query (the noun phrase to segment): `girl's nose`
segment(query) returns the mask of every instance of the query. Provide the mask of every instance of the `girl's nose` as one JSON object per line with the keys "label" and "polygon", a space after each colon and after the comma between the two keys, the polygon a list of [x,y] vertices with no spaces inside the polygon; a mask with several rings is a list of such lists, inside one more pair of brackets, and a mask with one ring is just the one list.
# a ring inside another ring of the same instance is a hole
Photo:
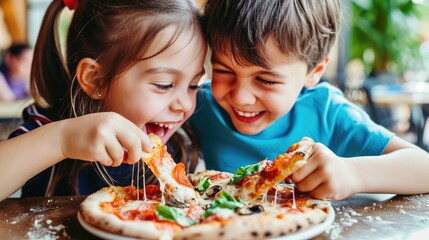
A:
{"label": "girl's nose", "polygon": [[173,102],[172,101],[171,107],[173,111],[181,111],[185,112],[191,110],[193,107],[193,103],[195,102],[192,98],[196,96],[191,96],[188,94],[183,94],[178,96],[177,96]]}

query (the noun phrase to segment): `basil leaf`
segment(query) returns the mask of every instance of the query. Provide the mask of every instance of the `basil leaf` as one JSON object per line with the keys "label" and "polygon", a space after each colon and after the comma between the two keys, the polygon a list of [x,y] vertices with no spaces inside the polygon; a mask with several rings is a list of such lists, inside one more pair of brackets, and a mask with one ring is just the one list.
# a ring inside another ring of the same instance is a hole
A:
{"label": "basil leaf", "polygon": [[232,178],[232,184],[234,184],[245,177],[251,175],[260,171],[262,167],[260,163],[250,165],[241,167],[236,170]]}
{"label": "basil leaf", "polygon": [[202,192],[209,188],[211,184],[211,182],[210,178],[202,176],[201,175],[199,186],[198,184],[197,190],[201,192]]}
{"label": "basil leaf", "polygon": [[202,218],[203,220],[214,213],[216,209],[222,208],[223,209],[228,209],[234,211],[238,208],[244,206],[244,203],[239,199],[236,200],[234,197],[227,193],[223,191],[222,191],[220,195],[208,208],[203,214]]}
{"label": "basil leaf", "polygon": [[187,217],[177,209],[173,207],[161,206],[156,206],[156,213],[157,217],[163,220],[167,220],[171,221],[176,222],[180,225],[185,227],[198,223],[194,221],[193,221]]}

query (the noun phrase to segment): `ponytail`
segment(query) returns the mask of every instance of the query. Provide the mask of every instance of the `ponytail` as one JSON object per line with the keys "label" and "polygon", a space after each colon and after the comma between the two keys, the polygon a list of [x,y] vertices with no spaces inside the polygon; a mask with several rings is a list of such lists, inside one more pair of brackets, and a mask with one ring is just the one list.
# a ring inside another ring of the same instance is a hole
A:
{"label": "ponytail", "polygon": [[57,21],[62,11],[65,7],[63,0],[53,0],[45,14],[36,43],[34,51],[34,57],[31,72],[31,80],[30,85],[32,94],[35,100],[36,105],[47,110],[57,114],[60,109],[64,110],[60,106],[64,101],[65,96],[63,89],[69,89],[69,75],[62,54],[59,44],[58,29]]}

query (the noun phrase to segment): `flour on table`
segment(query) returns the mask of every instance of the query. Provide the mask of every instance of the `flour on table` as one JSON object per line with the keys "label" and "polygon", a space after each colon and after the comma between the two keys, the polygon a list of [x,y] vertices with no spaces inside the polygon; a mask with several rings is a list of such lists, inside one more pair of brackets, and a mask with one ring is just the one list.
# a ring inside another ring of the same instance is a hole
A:
{"label": "flour on table", "polygon": [[44,220],[44,216],[43,214],[39,214],[35,219],[32,226],[27,234],[27,238],[31,240],[48,240],[59,239],[61,235],[62,238],[63,237],[70,238],[69,237],[65,229],[66,229],[64,225],[63,224],[53,225],[52,226],[53,221],[49,219]]}

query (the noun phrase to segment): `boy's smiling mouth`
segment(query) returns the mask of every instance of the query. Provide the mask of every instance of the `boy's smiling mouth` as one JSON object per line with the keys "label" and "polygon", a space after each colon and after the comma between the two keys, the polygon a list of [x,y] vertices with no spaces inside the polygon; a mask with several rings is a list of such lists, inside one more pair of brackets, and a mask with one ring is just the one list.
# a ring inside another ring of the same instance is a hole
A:
{"label": "boy's smiling mouth", "polygon": [[252,123],[258,120],[264,115],[265,111],[253,112],[244,112],[239,110],[235,108],[233,108],[233,112],[235,117],[240,121],[248,123]]}

